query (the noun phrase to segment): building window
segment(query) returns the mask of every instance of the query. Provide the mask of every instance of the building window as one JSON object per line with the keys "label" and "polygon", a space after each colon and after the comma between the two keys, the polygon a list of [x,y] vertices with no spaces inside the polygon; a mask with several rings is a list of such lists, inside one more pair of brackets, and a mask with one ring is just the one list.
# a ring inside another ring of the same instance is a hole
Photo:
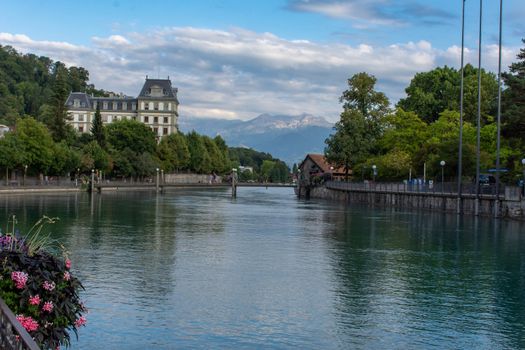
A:
{"label": "building window", "polygon": [[97,107],[97,103],[99,102],[95,101],[93,103],[93,108],[96,109]]}
{"label": "building window", "polygon": [[113,104],[113,110],[117,110],[118,108],[118,102],[114,101]]}
{"label": "building window", "polygon": [[158,103],[154,103],[154,110],[158,111],[159,110]]}
{"label": "building window", "polygon": [[154,123],[157,124],[158,122],[158,117],[154,117]]}
{"label": "building window", "polygon": [[144,118],[144,123],[149,123],[149,118],[150,117],[146,116]]}
{"label": "building window", "polygon": [[163,135],[167,135],[168,133],[168,128],[163,128]]}
{"label": "building window", "polygon": [[106,110],[108,109],[108,103],[109,102],[105,101],[103,103],[103,109]]}
{"label": "building window", "polygon": [[136,110],[136,103],[132,103],[132,109],[133,111]]}
{"label": "building window", "polygon": [[145,103],[144,105],[144,109],[147,110],[149,110],[149,103]]}
{"label": "building window", "polygon": [[108,121],[108,116],[106,115],[102,115],[101,118],[103,123],[107,123]]}
{"label": "building window", "polygon": [[157,134],[158,136],[158,128],[153,128],[153,130],[156,136]]}
{"label": "building window", "polygon": [[122,108],[123,110],[127,110],[127,102],[122,102]]}
{"label": "building window", "polygon": [[84,120],[84,115],[78,115],[78,121],[83,122]]}
{"label": "building window", "polygon": [[166,124],[169,123],[169,118],[167,117],[162,118],[164,119],[164,123]]}
{"label": "building window", "polygon": [[84,130],[83,126],[79,126],[78,129],[78,130],[81,134]]}
{"label": "building window", "polygon": [[79,107],[80,105],[80,100],[78,99],[74,99],[73,104],[74,107]]}
{"label": "building window", "polygon": [[172,105],[170,102],[168,105],[168,111],[171,111]]}
{"label": "building window", "polygon": [[136,120],[137,118],[138,117],[134,116],[133,115],[132,120]]}

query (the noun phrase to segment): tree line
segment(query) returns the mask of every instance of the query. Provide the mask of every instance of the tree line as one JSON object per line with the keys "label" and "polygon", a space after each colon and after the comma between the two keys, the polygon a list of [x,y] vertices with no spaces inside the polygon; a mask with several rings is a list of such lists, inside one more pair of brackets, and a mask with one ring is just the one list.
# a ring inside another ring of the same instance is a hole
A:
{"label": "tree line", "polygon": [[[79,134],[66,122],[69,118],[65,104],[70,91],[79,91],[99,96],[108,96],[109,92],[97,89],[89,82],[89,72],[81,67],[66,67],[62,62],[54,62],[46,57],[29,54],[22,55],[9,46],[0,46],[0,122],[13,128],[0,141],[0,168],[4,170],[7,178],[10,171],[14,170],[31,175],[63,176],[69,174],[91,173],[93,168],[113,177],[142,179],[153,175],[158,168],[168,172],[190,172],[204,174],[228,174],[233,166],[257,164],[251,177],[259,179],[259,174],[264,174],[267,181],[287,181],[289,171],[284,163],[268,155],[260,162],[259,152],[251,150],[243,151],[243,158],[237,156],[242,152],[237,149],[230,150],[221,136],[211,137],[200,135],[194,131],[184,134],[180,132],[163,137],[159,143],[153,131],[143,123],[130,120],[117,121],[103,126],[100,110],[96,110],[90,133]],[[268,161],[263,171],[262,161]]]}
{"label": "tree line", "polygon": [[[457,178],[460,116],[459,112],[461,71],[446,66],[436,68],[428,72],[417,73],[405,90],[407,96],[399,101],[394,109],[390,108],[390,102],[384,93],[375,90],[376,78],[364,72],[355,75],[348,79],[348,89],[343,92],[340,98],[343,108],[340,119],[334,126],[334,131],[326,140],[325,155],[330,162],[346,169],[347,174],[355,180],[372,179],[372,164],[377,166],[377,179],[386,180],[408,179],[409,175],[422,177],[425,166],[429,177],[441,175],[441,160],[445,161],[444,172],[447,179],[451,180]],[[525,158],[525,49],[521,48],[515,63],[511,64],[509,71],[503,74],[501,141],[500,154],[501,167],[509,170],[501,176],[505,181],[513,183],[521,176],[523,169],[521,159]],[[480,69],[481,81],[480,165],[482,173],[496,167],[496,152],[498,84],[495,74]],[[478,70],[468,63],[463,70],[464,78],[463,173],[468,179],[475,175],[478,80]]]}

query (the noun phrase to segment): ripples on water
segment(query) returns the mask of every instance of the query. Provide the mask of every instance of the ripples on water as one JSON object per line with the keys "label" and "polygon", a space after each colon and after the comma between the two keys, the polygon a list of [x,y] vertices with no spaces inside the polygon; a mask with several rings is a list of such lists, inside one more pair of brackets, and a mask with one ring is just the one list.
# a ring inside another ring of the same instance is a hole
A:
{"label": "ripples on water", "polygon": [[68,247],[75,265],[73,269],[81,278],[86,288],[84,296],[90,309],[88,327],[81,330],[79,341],[73,344],[73,349],[207,349],[211,348],[238,349],[359,349],[525,348],[525,243],[522,223],[360,207],[345,207],[336,203],[296,200],[291,189],[258,189],[240,188],[237,199],[232,201],[228,191],[176,191],[157,196],[151,192],[128,193],[105,193],[91,198],[85,194],[3,197],[4,218],[13,213],[28,226],[43,214],[60,217],[60,223],[52,228],[53,235]]}

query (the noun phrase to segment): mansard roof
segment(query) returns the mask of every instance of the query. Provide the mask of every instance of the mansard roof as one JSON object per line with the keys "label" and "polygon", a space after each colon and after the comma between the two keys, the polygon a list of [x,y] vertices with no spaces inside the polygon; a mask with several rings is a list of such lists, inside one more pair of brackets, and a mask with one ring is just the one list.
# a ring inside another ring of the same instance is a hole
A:
{"label": "mansard roof", "polygon": [[74,102],[74,100],[79,100],[80,104],[80,108],[92,109],[91,108],[91,102],[89,97],[88,94],[81,92],[71,92],[66,101],[66,106],[71,107],[73,106]]}
{"label": "mansard roof", "polygon": [[[170,79],[150,79],[146,77],[146,80],[138,97],[141,98],[164,98],[177,99],[177,88],[173,88]],[[156,96],[150,92],[152,92],[151,89],[157,87],[161,90],[161,96]]]}

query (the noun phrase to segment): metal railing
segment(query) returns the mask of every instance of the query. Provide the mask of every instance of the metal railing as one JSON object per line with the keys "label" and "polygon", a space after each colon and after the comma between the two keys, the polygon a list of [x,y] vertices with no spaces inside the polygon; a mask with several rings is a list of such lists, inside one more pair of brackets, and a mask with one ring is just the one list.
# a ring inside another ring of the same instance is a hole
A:
{"label": "metal railing", "polygon": [[[392,193],[410,193],[440,195],[457,196],[457,183],[435,183],[431,184],[415,183],[393,183],[371,182],[360,182],[328,181],[323,184],[328,188],[340,190],[351,191],[389,192]],[[496,197],[496,189],[495,185],[491,184],[489,185],[481,185],[479,189],[479,196],[491,196]],[[461,191],[461,196],[476,196],[476,188],[475,184],[463,184]],[[504,195],[506,190],[505,186],[500,186],[500,196]]]}
{"label": "metal railing", "polygon": [[18,321],[13,313],[0,297],[0,348],[7,350],[40,350],[40,348],[25,329]]}

